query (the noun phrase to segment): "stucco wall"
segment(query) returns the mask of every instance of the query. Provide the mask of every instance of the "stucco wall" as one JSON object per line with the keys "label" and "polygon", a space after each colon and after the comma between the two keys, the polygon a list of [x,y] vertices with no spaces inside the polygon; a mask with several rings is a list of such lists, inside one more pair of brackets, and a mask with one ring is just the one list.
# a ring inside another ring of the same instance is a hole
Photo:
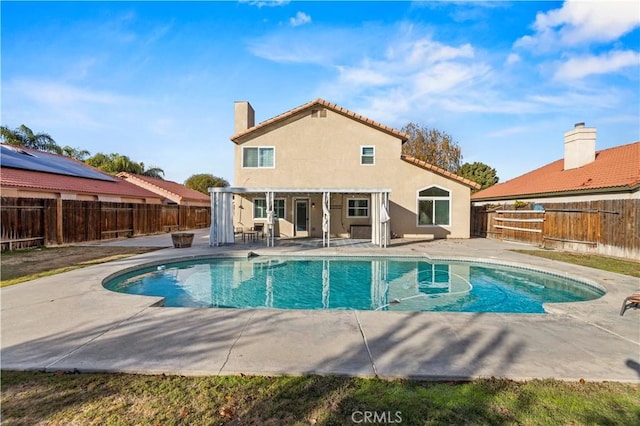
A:
{"label": "stucco wall", "polygon": [[[235,151],[235,186],[249,188],[287,188],[296,187],[311,188],[315,187],[334,188],[387,188],[391,190],[390,201],[391,231],[399,236],[428,235],[438,238],[468,238],[470,219],[470,189],[461,183],[420,168],[401,160],[401,142],[399,138],[330,110],[326,110],[326,117],[312,117],[310,108],[276,126],[252,133],[247,137],[237,140]],[[418,227],[416,222],[417,192],[431,185],[436,185],[451,191],[451,226]],[[293,235],[293,198],[307,198],[316,205],[316,209],[310,208],[312,235],[321,235],[321,194],[291,196],[286,202],[287,220],[279,220],[280,232],[286,235]],[[334,235],[344,234],[352,223],[369,223],[369,219],[346,219],[346,197],[360,198],[360,195],[336,194],[332,197],[332,213],[331,230]],[[249,146],[275,146],[275,168],[242,168],[242,149]],[[253,222],[252,196],[236,196],[236,223],[251,226]],[[360,165],[361,146],[375,146],[375,165]],[[339,212],[337,206],[343,206]]]}

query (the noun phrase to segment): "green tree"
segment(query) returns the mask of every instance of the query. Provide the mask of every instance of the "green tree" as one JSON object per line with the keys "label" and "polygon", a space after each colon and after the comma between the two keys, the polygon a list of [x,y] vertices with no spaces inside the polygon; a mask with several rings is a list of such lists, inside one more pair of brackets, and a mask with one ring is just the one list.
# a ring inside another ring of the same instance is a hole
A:
{"label": "green tree", "polygon": [[403,144],[402,151],[403,155],[408,155],[456,174],[462,159],[461,149],[451,136],[436,129],[432,129],[412,123],[410,123],[401,130],[410,136],[408,141]]}
{"label": "green tree", "polygon": [[107,154],[99,153],[85,160],[85,163],[111,174],[116,174],[121,172],[125,172],[162,179],[164,175],[164,172],[161,168],[153,166],[147,170],[143,162],[136,162],[130,159],[128,156],[117,153],[113,153]]}
{"label": "green tree", "polygon": [[217,177],[210,174],[196,174],[189,177],[184,183],[184,185],[190,188],[200,192],[208,195],[208,187],[229,187],[229,182],[223,178]]}
{"label": "green tree", "polygon": [[143,162],[139,163],[142,165],[143,169],[142,175],[150,177],[159,179],[163,179],[164,177],[164,170],[158,167],[152,166],[150,168],[146,169]]}
{"label": "green tree", "polygon": [[69,146],[66,146],[61,149],[62,150],[61,154],[65,156],[73,158],[80,161],[85,161],[85,160],[89,155],[90,157],[90,152],[87,150],[82,149],[78,148],[74,148]]}
{"label": "green tree", "polygon": [[23,124],[17,128],[12,130],[5,126],[0,126],[0,139],[5,143],[12,145],[25,147],[52,153],[61,154],[62,152],[62,148],[58,146],[54,139],[49,134],[43,133],[34,133],[30,128]]}
{"label": "green tree", "polygon": [[495,169],[481,162],[475,162],[473,163],[466,163],[462,165],[458,171],[458,175],[480,184],[481,188],[478,190],[472,190],[475,192],[489,187],[499,182],[499,178]]}

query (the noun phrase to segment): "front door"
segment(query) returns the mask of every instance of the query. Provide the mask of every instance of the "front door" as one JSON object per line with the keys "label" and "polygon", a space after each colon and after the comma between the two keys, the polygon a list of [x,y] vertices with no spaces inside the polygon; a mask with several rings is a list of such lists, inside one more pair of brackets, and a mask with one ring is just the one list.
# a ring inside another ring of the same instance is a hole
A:
{"label": "front door", "polygon": [[309,207],[309,200],[296,200],[295,205],[295,235],[302,237],[308,237],[309,235],[308,231],[309,217],[308,213]]}

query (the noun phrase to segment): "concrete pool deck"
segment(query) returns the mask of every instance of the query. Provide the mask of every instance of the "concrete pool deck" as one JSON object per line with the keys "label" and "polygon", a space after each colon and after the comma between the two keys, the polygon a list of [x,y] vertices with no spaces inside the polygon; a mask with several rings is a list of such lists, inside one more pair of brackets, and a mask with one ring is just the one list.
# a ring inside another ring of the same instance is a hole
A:
{"label": "concrete pool deck", "polygon": [[[640,382],[640,310],[628,310],[622,318],[619,314],[622,299],[640,288],[640,279],[517,253],[512,249],[533,247],[485,239],[398,242],[385,250],[363,243],[336,242],[337,247],[319,248],[311,241],[284,242],[273,248],[266,248],[261,242],[216,248],[209,248],[207,230],[198,230],[192,248],[173,249],[169,234],[100,243],[100,245],[125,245],[171,247],[165,249],[7,287],[1,289],[1,368],[7,370],[65,370],[196,375],[257,374],[266,375],[329,374],[452,380],[494,376],[515,379],[548,378],[574,380]],[[549,314],[512,314],[421,312],[321,311],[166,308],[152,306],[159,298],[112,293],[101,286],[104,278],[125,268],[174,258],[231,253],[245,256],[248,252],[267,253],[422,255],[451,258],[455,257],[474,258],[527,265],[590,280],[607,289],[607,295],[589,302],[546,305]]]}

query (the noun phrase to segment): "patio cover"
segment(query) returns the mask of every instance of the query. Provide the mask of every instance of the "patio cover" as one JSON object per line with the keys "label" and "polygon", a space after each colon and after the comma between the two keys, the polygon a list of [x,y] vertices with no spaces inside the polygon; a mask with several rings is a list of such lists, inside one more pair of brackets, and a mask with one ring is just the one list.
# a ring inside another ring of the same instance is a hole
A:
{"label": "patio cover", "polygon": [[274,246],[275,241],[273,232],[275,219],[274,214],[274,201],[276,194],[322,194],[322,208],[323,216],[322,221],[323,247],[330,247],[330,198],[332,193],[344,194],[348,193],[367,194],[371,195],[370,210],[370,216],[372,228],[372,242],[380,247],[386,247],[389,241],[390,233],[390,218],[388,213],[390,189],[370,188],[259,188],[225,187],[225,188],[208,188],[211,198],[211,213],[210,246],[216,246],[235,242],[233,227],[233,205],[232,198],[233,194],[265,194],[267,209],[267,246]]}

